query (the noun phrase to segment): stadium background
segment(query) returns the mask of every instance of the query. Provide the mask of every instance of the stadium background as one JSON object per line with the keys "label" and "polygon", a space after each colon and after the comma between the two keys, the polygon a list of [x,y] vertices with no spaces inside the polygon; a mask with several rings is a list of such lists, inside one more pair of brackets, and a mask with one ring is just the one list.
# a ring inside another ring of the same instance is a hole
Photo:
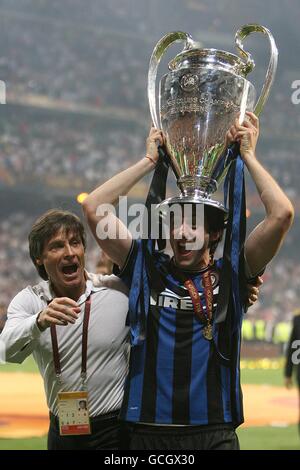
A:
{"label": "stadium background", "polygon": [[[27,252],[27,233],[34,219],[45,210],[52,207],[64,207],[81,214],[78,194],[88,192],[97,184],[134,162],[144,154],[144,144],[150,123],[146,91],[148,62],[155,43],[166,32],[174,30],[187,31],[204,46],[234,51],[234,32],[245,23],[260,23],[271,29],[279,49],[279,65],[276,79],[270,98],[261,118],[261,135],[258,150],[259,158],[277,179],[294,203],[296,210],[295,223],[282,250],[266,273],[259,301],[249,311],[244,327],[243,360],[243,379],[246,402],[246,424],[239,432],[243,449],[281,449],[299,448],[296,424],[298,417],[297,390],[286,391],[283,387],[283,356],[292,318],[299,308],[300,249],[297,243],[300,235],[299,212],[299,141],[300,107],[291,103],[292,81],[300,79],[298,61],[300,7],[297,0],[247,0],[84,0],[0,0],[0,79],[6,83],[7,104],[0,107],[0,325],[4,323],[7,305],[13,296],[26,285],[35,283],[38,279]],[[47,414],[41,381],[33,362],[30,358],[22,365],[0,365],[0,449],[45,448],[45,434],[47,430]],[[251,51],[256,62],[256,68],[249,78],[261,89],[269,54],[268,44],[263,35],[247,39],[246,49]],[[249,230],[263,216],[263,210],[252,184],[248,182],[248,222]],[[89,270],[94,270],[99,256],[98,249],[90,238],[87,256]],[[131,194],[131,201],[143,201],[147,188],[147,181],[140,184]],[[170,58],[178,50],[175,45],[170,52]],[[161,71],[166,70],[167,59],[162,64]]]}

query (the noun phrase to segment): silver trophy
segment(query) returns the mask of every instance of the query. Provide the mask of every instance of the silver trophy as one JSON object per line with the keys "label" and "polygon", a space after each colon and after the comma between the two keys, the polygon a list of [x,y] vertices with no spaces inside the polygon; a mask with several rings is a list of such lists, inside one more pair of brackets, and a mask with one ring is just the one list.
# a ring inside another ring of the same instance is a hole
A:
{"label": "silver trophy", "polygon": [[[180,196],[165,200],[160,204],[160,208],[176,203],[204,203],[225,211],[224,206],[211,198],[228,171],[232,160],[228,158],[226,139],[227,132],[238,116],[241,123],[244,119],[246,110],[253,111],[256,115],[260,114],[267,99],[273,82],[277,66],[278,52],[273,36],[267,28],[254,24],[244,26],[237,31],[235,38],[236,46],[241,57],[225,51],[213,49],[205,49],[188,34],[183,32],[171,32],[164,36],[155,46],[150,61],[148,77],[148,97],[152,120],[155,127],[162,129],[166,137],[166,143],[172,166],[181,192]],[[242,40],[253,32],[260,32],[267,36],[270,42],[271,56],[264,84],[260,95],[255,105],[256,93],[253,84],[245,78],[253,70],[255,64],[250,54],[244,50]],[[184,49],[169,62],[169,72],[161,78],[159,86],[159,114],[157,114],[156,83],[158,65],[169,46],[177,42],[184,42]]]}

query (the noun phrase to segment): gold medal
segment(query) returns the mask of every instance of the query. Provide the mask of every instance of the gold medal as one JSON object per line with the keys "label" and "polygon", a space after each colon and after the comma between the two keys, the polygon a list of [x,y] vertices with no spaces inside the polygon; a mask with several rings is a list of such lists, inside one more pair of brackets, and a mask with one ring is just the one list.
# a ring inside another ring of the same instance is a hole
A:
{"label": "gold medal", "polygon": [[203,329],[203,334],[204,338],[210,341],[213,339],[212,328],[212,326],[209,322]]}

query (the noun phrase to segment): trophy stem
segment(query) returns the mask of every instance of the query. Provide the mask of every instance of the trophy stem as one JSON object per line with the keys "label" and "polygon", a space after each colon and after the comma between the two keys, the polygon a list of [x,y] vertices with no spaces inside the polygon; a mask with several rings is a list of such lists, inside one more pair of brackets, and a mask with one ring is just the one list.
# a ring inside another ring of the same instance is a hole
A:
{"label": "trophy stem", "polygon": [[206,198],[210,195],[216,191],[218,186],[217,181],[207,176],[183,176],[178,179],[177,184],[183,196],[195,197],[199,196],[202,198]]}

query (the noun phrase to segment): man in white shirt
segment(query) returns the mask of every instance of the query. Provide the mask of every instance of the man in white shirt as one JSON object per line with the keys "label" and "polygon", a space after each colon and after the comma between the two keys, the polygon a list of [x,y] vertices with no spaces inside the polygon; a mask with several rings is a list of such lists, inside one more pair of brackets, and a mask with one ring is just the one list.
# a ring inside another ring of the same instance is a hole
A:
{"label": "man in white shirt", "polygon": [[[48,437],[48,449],[118,449],[120,429],[117,417],[122,402],[124,380],[127,375],[129,347],[126,323],[128,304],[126,289],[116,276],[106,276],[87,273],[85,269],[85,250],[86,244],[84,228],[79,218],[70,212],[50,209],[35,222],[29,235],[29,249],[31,258],[43,280],[36,286],[29,286],[17,294],[8,307],[7,320],[0,338],[6,346],[6,361],[20,363],[32,353],[43,378],[47,401],[50,412],[50,425]],[[79,399],[86,400],[89,416],[82,422],[82,413],[77,414]]]}

